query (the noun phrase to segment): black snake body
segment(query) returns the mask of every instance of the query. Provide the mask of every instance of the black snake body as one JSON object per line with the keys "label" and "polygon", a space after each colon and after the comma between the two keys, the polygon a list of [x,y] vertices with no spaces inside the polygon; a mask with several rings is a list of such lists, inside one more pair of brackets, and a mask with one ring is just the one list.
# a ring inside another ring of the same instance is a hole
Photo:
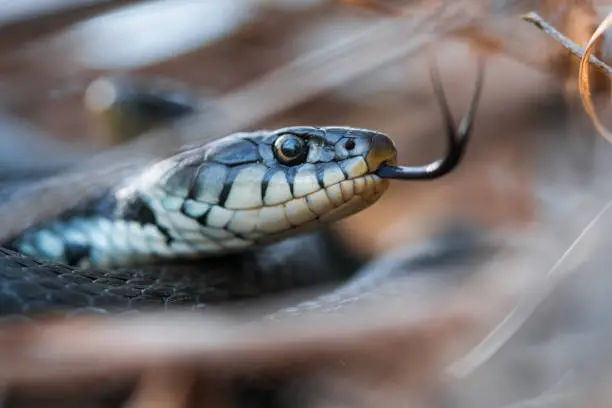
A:
{"label": "black snake body", "polygon": [[[341,245],[321,233],[303,237],[291,242],[274,245],[260,252],[182,265],[150,266],[139,268],[120,268],[111,270],[99,268],[78,268],[63,264],[41,261],[5,248],[0,249],[0,322],[27,320],[35,316],[61,313],[68,317],[85,313],[120,313],[150,309],[201,308],[213,304],[250,299],[277,292],[344,278],[358,266],[333,245]],[[270,252],[284,251],[280,257]],[[295,266],[289,267],[287,262],[294,262]]]}

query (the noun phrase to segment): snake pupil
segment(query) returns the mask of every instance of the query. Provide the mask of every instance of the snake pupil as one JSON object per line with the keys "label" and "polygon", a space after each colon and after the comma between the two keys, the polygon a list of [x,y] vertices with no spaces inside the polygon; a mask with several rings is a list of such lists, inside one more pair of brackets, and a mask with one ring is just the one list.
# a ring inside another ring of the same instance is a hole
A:
{"label": "snake pupil", "polygon": [[303,142],[299,139],[295,138],[291,138],[284,141],[281,146],[281,150],[284,156],[288,158],[292,159],[300,155],[303,147]]}
{"label": "snake pupil", "polygon": [[303,162],[307,155],[307,144],[303,139],[294,135],[287,134],[278,138],[275,144],[276,155],[278,160],[287,165],[294,165]]}

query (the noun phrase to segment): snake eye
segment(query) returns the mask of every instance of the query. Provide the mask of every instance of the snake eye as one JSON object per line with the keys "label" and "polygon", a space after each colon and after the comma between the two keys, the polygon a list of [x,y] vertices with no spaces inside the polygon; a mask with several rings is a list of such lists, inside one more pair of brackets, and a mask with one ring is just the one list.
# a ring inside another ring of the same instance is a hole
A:
{"label": "snake eye", "polygon": [[274,151],[277,158],[280,162],[286,165],[295,165],[301,163],[306,159],[308,151],[308,144],[301,138],[291,134],[284,134],[277,138],[274,144]]}

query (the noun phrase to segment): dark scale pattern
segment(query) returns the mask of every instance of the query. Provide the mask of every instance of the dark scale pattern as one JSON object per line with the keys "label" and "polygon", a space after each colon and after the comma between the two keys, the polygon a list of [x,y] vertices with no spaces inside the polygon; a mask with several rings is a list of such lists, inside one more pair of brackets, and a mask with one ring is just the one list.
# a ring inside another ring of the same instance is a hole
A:
{"label": "dark scale pattern", "polygon": [[164,310],[182,308],[200,308],[209,303],[217,303],[257,297],[263,294],[294,287],[296,283],[287,277],[283,279],[273,279],[261,270],[257,262],[252,262],[252,256],[224,258],[193,264],[156,266],[137,269],[104,270],[95,268],[82,269],[33,260],[11,250],[0,248],[0,324],[21,321],[27,315],[34,318],[43,315],[55,314],[67,317],[96,313],[122,313],[130,311],[141,311],[153,308]]}

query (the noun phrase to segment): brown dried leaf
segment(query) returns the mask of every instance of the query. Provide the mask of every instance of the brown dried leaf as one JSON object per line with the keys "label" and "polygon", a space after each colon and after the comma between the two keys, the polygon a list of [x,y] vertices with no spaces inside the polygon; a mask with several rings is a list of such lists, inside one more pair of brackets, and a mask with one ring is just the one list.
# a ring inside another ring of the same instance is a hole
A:
{"label": "brown dried leaf", "polygon": [[596,49],[598,42],[605,32],[612,24],[612,14],[611,12],[597,28],[587,44],[584,55],[580,62],[578,76],[579,90],[582,101],[586,111],[593,123],[599,133],[612,143],[612,133],[601,123],[595,110],[592,98],[592,90],[590,78],[591,69],[590,58],[593,53]]}

